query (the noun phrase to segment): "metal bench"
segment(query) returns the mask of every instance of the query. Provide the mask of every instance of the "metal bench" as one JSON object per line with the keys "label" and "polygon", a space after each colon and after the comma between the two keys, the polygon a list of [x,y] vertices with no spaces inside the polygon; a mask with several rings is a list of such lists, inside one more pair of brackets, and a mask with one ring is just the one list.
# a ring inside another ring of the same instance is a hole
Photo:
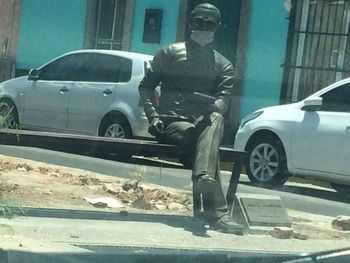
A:
{"label": "metal bench", "polygon": [[[149,157],[172,158],[178,158],[180,152],[177,146],[165,144],[161,144],[154,141],[127,139],[121,139],[69,134],[18,130],[0,129],[0,144],[8,145],[34,147],[59,151],[70,153],[78,153],[87,152],[99,154],[106,153],[122,154],[127,156],[134,155]],[[228,162],[233,163],[233,167],[228,190],[226,197],[229,208],[232,206],[240,175],[247,153],[241,151],[237,151],[231,148],[220,147],[220,158],[221,162]],[[193,208],[195,217],[200,214],[201,204],[201,198],[198,194],[193,196]]]}

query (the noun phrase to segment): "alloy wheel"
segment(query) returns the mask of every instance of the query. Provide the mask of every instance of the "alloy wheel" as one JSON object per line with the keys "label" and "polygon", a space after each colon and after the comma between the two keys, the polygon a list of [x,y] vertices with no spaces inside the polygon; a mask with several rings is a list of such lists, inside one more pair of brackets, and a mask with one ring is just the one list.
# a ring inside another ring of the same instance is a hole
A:
{"label": "alloy wheel", "polygon": [[104,137],[119,138],[126,138],[126,136],[125,132],[123,128],[120,124],[116,123],[111,125],[106,129],[104,136]]}
{"label": "alloy wheel", "polygon": [[250,169],[253,175],[258,181],[263,182],[267,182],[274,178],[278,170],[279,159],[277,151],[273,146],[267,143],[263,143],[256,146],[251,153],[250,159],[249,161]]}

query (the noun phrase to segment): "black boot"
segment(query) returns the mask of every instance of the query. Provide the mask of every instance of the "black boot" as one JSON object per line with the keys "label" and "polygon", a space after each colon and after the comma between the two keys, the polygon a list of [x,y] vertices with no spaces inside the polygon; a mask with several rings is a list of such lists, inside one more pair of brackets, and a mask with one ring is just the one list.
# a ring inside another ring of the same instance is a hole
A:
{"label": "black boot", "polygon": [[222,189],[219,183],[214,179],[206,175],[205,175],[195,182],[194,186],[194,192],[201,193],[203,203],[205,220],[209,223],[211,229],[222,232],[226,233],[230,233],[239,235],[243,235],[244,227],[234,221],[232,217],[229,214],[225,198],[223,194]]}
{"label": "black boot", "polygon": [[234,234],[239,235],[243,235],[244,233],[244,226],[241,225],[235,222],[232,217],[228,214],[226,214],[220,218],[211,222],[210,223],[210,228],[213,230],[220,232]]}

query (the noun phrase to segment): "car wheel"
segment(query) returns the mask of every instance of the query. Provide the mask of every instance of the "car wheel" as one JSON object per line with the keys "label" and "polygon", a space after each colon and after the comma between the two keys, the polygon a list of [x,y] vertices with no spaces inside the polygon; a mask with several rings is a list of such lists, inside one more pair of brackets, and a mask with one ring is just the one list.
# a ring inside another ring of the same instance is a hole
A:
{"label": "car wheel", "polygon": [[131,129],[127,121],[121,118],[115,117],[107,119],[104,123],[101,134],[101,136],[105,137],[116,138],[132,138],[132,134]]}
{"label": "car wheel", "polygon": [[350,198],[350,186],[348,185],[344,185],[335,183],[331,183],[331,186],[342,196]]}
{"label": "car wheel", "polygon": [[2,99],[4,100],[0,100],[0,117],[2,117],[3,121],[2,126],[0,123],[0,126],[11,129],[15,129],[19,127],[18,116],[17,110],[16,107],[13,102],[7,99]]}
{"label": "car wheel", "polygon": [[[132,138],[132,134],[130,126],[126,119],[122,116],[116,115],[118,116],[111,116],[106,118],[102,123],[99,134],[100,136],[112,138]],[[116,153],[116,152],[112,153],[106,152],[98,152],[100,153],[95,153],[94,156],[97,157],[110,160],[125,161],[129,161],[132,155],[131,153],[127,152]]]}
{"label": "car wheel", "polygon": [[248,145],[247,149],[249,157],[245,164],[247,173],[249,178],[252,183],[264,186],[278,185],[282,185],[288,180],[289,174],[287,168],[287,163],[284,149],[282,143],[278,139],[266,138],[254,140]]}

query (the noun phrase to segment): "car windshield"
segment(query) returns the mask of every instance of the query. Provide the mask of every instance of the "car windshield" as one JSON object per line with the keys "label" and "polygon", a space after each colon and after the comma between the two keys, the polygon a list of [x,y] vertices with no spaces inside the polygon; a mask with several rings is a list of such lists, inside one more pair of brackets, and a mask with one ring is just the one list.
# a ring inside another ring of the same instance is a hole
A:
{"label": "car windshield", "polygon": [[46,262],[51,259],[58,262],[110,262],[117,255],[122,262],[181,262],[282,262],[310,256],[316,262],[326,252],[333,263],[340,259],[349,260],[350,228],[350,0],[204,0],[78,0],[74,1],[0,0],[0,200],[0,262]]}

